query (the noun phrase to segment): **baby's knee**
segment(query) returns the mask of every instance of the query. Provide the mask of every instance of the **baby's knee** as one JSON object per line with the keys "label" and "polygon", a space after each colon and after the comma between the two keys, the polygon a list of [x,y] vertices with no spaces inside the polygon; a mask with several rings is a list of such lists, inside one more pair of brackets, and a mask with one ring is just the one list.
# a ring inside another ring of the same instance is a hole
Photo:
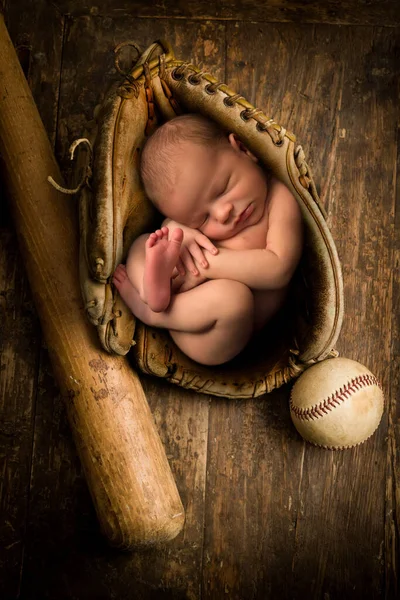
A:
{"label": "baby's knee", "polygon": [[146,233],[141,235],[140,235],[134,240],[129,249],[128,254],[127,261],[132,260],[132,258],[141,255],[145,256],[145,245],[148,238],[150,234]]}
{"label": "baby's knee", "polygon": [[252,291],[244,284],[238,281],[221,279],[222,280],[215,280],[216,285],[217,299],[226,316],[235,318],[249,316],[247,317],[252,318],[254,311],[254,297]]}

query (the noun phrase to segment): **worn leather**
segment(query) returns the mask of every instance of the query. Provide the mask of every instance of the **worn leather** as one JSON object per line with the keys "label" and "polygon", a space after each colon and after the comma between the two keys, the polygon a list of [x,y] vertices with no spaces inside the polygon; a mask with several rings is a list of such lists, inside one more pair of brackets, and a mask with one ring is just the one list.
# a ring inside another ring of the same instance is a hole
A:
{"label": "worn leather", "polygon": [[[111,89],[96,116],[97,125],[94,129],[92,176],[81,192],[81,285],[89,319],[97,326],[101,343],[108,351],[126,354],[134,343],[133,357],[138,367],[144,371],[188,388],[224,397],[254,397],[270,391],[291,380],[310,365],[336,354],[334,348],[341,327],[343,315],[343,287],[340,261],[302,148],[297,144],[295,135],[286,130],[210,74],[189,63],[176,59],[169,44],[158,40],[143,53],[126,79]],[[221,367],[205,367],[194,362],[180,351],[165,330],[155,330],[135,320],[110,283],[114,269],[126,256],[128,248],[137,236],[158,226],[161,218],[144,194],[139,175],[140,152],[148,136],[161,123],[183,112],[199,112],[215,120],[228,132],[234,131],[251,151],[258,156],[260,163],[285,183],[299,202],[305,225],[306,237],[302,260],[293,281],[290,299],[279,315],[236,359]]]}

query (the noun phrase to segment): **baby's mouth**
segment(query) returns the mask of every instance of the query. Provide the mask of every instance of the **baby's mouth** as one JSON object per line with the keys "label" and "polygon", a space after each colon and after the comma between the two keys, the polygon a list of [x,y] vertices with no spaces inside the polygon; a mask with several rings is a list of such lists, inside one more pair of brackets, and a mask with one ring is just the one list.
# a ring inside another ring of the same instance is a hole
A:
{"label": "baby's mouth", "polygon": [[254,209],[254,205],[252,201],[245,209],[237,218],[235,222],[235,225],[242,223],[247,220],[247,219],[252,213]]}

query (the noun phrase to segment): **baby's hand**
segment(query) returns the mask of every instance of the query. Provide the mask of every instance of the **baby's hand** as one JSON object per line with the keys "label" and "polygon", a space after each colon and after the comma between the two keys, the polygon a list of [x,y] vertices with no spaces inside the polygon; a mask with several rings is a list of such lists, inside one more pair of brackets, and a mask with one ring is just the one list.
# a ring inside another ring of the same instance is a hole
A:
{"label": "baby's hand", "polygon": [[177,276],[172,279],[171,291],[173,294],[177,294],[185,292],[190,290],[207,281],[207,278],[203,275],[195,275],[188,271],[185,275],[177,274]]}
{"label": "baby's hand", "polygon": [[218,250],[207,236],[206,236],[198,230],[188,227],[170,219],[167,219],[162,223],[169,228],[170,234],[177,227],[181,228],[184,232],[184,236],[181,248],[180,257],[177,266],[177,271],[182,275],[186,274],[186,269],[195,275],[200,275],[194,261],[197,261],[200,266],[207,268],[209,264],[204,254],[203,249],[207,250],[213,254],[217,254]]}

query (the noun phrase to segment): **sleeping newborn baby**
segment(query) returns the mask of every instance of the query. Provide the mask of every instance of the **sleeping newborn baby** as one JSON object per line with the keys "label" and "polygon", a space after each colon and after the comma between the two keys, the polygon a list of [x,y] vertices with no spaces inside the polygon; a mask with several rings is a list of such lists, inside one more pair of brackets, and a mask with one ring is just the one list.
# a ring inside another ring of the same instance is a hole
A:
{"label": "sleeping newborn baby", "polygon": [[260,330],[282,305],[287,294],[289,283],[301,256],[303,233],[301,213],[297,202],[286,186],[273,177],[269,178],[258,163],[257,159],[233,133],[227,135],[212,121],[198,114],[187,114],[168,121],[157,129],[144,146],[141,164],[141,176],[148,197],[166,218],[158,231],[138,237],[130,248],[125,268],[121,263],[114,272],[113,281],[122,298],[136,317],[146,324],[168,329],[175,343],[193,360],[206,365],[222,364],[236,356],[246,345],[254,333]]}

